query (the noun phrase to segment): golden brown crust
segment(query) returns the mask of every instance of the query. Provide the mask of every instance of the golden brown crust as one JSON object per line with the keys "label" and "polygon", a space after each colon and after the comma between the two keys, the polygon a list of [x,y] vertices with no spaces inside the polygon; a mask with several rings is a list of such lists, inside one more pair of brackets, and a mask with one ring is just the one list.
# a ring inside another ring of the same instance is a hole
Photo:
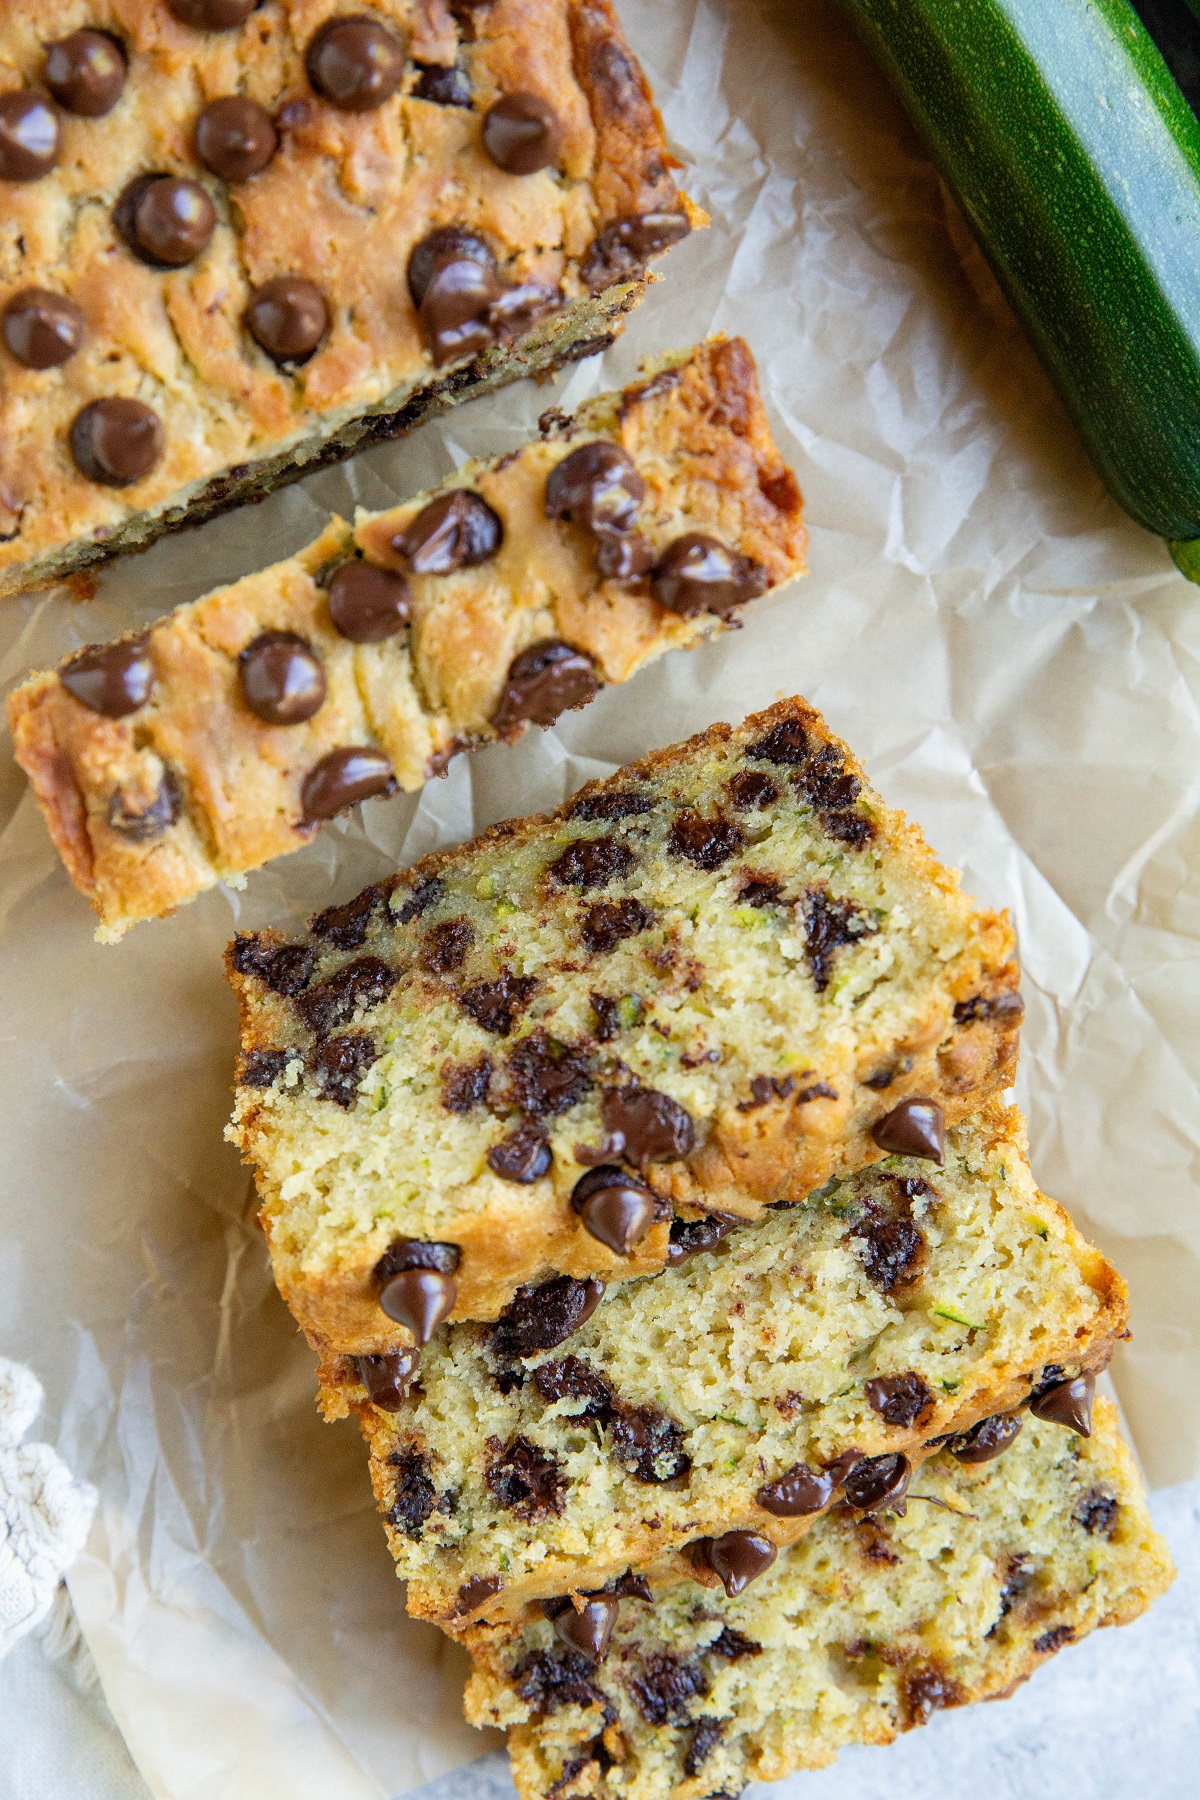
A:
{"label": "golden brown crust", "polygon": [[[679,209],[660,123],[614,13],[604,0],[495,0],[463,27],[439,0],[377,0],[371,10],[405,42],[410,63],[398,94],[367,113],[339,112],[312,92],[304,56],[315,30],[343,8],[334,0],[265,0],[242,29],[204,34],[181,24],[163,0],[97,0],[84,19],[73,0],[12,0],[0,24],[0,86],[42,85],[45,45],[85,24],[115,33],[128,51],[128,76],[120,100],[100,119],[63,115],[60,163],[40,180],[5,184],[6,226],[0,241],[0,303],[30,284],[67,294],[84,311],[85,345],[59,369],[27,370],[6,354],[0,415],[0,594],[51,580],[126,543],[141,544],[236,493],[262,491],[356,445],[355,420],[403,415],[423,389],[441,380],[421,339],[404,276],[410,246],[442,224],[464,225],[488,237],[506,281],[560,284],[568,310],[588,300],[579,268],[597,232],[621,213]],[[113,204],[130,179],[148,172],[178,175],[207,187],[219,217],[210,245],[183,269],[149,268],[130,253],[112,225]],[[80,475],[66,445],[71,420],[82,405],[110,393],[150,403],[165,425],[165,453],[152,472],[126,489],[103,488]],[[325,343],[299,368],[279,368],[248,338],[241,321],[251,288],[280,274],[318,271],[333,321]],[[208,174],[195,155],[194,122],[208,101],[241,91],[280,120],[280,147],[264,171],[232,187]],[[558,112],[565,136],[561,168],[516,178],[495,167],[481,147],[481,114],[503,91],[538,91]],[[438,105],[415,96],[416,62],[454,63],[457,57],[472,86],[471,107]],[[469,365],[500,379],[503,345]],[[520,354],[508,361],[507,379],[528,371]],[[610,310],[637,296],[610,288]],[[529,340],[551,359],[543,326]],[[622,83],[605,76],[619,66],[630,73]]]}

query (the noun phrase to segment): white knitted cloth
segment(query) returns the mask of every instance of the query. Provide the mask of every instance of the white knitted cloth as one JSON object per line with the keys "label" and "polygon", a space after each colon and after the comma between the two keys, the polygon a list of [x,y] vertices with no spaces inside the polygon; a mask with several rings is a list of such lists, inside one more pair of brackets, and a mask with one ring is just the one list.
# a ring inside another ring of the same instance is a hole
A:
{"label": "white knitted cloth", "polygon": [[20,1442],[39,1412],[44,1398],[41,1385],[29,1369],[0,1357],[0,1658],[48,1613],[61,1576],[83,1547],[96,1505],[96,1492],[89,1484],[76,1480],[53,1448],[40,1442],[22,1446]]}

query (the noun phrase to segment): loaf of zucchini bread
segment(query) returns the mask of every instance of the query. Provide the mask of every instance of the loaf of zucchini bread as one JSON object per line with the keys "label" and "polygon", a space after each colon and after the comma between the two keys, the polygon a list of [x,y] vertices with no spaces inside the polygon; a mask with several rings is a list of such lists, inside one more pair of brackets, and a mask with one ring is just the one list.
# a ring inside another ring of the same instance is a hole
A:
{"label": "loaf of zucchini bread", "polygon": [[8,705],[14,743],[73,881],[97,906],[102,940],[300,846],[336,811],[370,795],[417,788],[458,750],[547,723],[668,649],[692,647],[725,628],[742,605],[803,570],[805,539],[798,488],[772,442],[751,355],[741,340],[717,339],[662,359],[627,389],[591,400],[572,418],[547,414],[538,440],[491,463],[466,464],[443,487],[349,527],[337,519],[302,553],[179,609],[145,634],[90,648],[16,689]]}
{"label": "loaf of zucchini bread", "polygon": [[906,1516],[868,1517],[842,1506],[745,1584],[682,1585],[661,1593],[629,1580],[602,1596],[562,1596],[526,1622],[476,1626],[468,1640],[474,1660],[465,1709],[474,1724],[507,1727],[513,1773],[521,1800],[693,1800],[738,1795],[746,1784],[828,1764],[847,1743],[885,1744],[942,1709],[1005,1696],[1056,1652],[1100,1626],[1129,1623],[1169,1586],[1174,1573],[1166,1546],[1153,1528],[1133,1459],[1119,1436],[1114,1407],[1100,1399],[1090,1440],[1030,1416],[999,1458],[983,1461],[969,1446],[942,1452],[923,1465],[911,1488]]}
{"label": "loaf of zucchini bread", "polygon": [[803,1206],[770,1211],[756,1223],[682,1228],[675,1265],[660,1276],[627,1281],[595,1300],[561,1277],[519,1299],[497,1322],[441,1325],[419,1357],[325,1359],[325,1410],[357,1409],[370,1444],[373,1482],[411,1611],[458,1635],[474,1617],[519,1616],[530,1601],[603,1588],[630,1568],[659,1584],[684,1578],[694,1569],[698,1541],[748,1538],[770,1557],[841,1496],[863,1511],[902,1503],[910,1473],[938,1438],[979,1426],[988,1442],[1004,1439],[1004,1415],[1028,1401],[1047,1416],[1086,1430],[1092,1381],[1126,1324],[1125,1287],[1108,1263],[1032,1182],[1019,1112],[994,1101],[947,1133],[943,1165],[900,1155],[830,1184]]}
{"label": "loaf of zucchini bread", "polygon": [[371,1354],[411,1345],[436,1317],[494,1319],[520,1288],[558,1274],[608,1283],[662,1267],[675,1229],[706,1214],[751,1217],[891,1152],[915,1151],[938,1167],[943,1129],[1012,1079],[1021,1006],[1007,919],[975,908],[914,828],[870,791],[851,755],[804,702],[788,699],[732,728],[723,724],[586,788],[555,815],[503,824],[317,916],[305,936],[241,935],[227,954],[243,1017],[236,1108],[229,1134],[255,1170],[278,1286],[314,1344]]}
{"label": "loaf of zucchini bread", "polygon": [[607,345],[647,283],[646,263],[704,219],[679,193],[650,91],[607,0],[250,0],[9,0],[0,11],[0,337],[0,594],[53,581],[278,485],[473,394]]}

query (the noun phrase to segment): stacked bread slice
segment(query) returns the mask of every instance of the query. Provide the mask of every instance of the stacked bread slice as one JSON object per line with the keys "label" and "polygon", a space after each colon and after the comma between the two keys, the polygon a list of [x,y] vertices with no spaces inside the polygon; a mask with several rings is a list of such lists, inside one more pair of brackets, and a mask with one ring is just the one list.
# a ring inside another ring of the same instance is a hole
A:
{"label": "stacked bread slice", "polygon": [[940,1707],[1003,1692],[1060,1644],[1141,1610],[1170,1576],[1110,1414],[1091,1424],[1095,1378],[1126,1329],[1126,1291],[1117,1273],[1033,1183],[1021,1116],[1007,1103],[1021,1010],[1008,921],[977,909],[809,706],[788,699],[732,728],[722,725],[585,789],[555,815],[504,824],[317,917],[304,938],[239,937],[227,958],[243,1017],[234,1139],[254,1166],[279,1287],[318,1351],[326,1415],[358,1414],[409,1609],[467,1643],[475,1662],[468,1715],[510,1727],[521,1795],[700,1799],[828,1758],[845,1741],[881,1742]]}

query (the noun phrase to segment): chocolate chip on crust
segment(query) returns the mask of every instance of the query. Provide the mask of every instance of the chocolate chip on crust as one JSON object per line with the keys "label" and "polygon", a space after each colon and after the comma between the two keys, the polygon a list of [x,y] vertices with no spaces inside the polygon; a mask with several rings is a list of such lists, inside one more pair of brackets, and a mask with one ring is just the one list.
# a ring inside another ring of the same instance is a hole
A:
{"label": "chocolate chip on crust", "polygon": [[864,1386],[868,1404],[890,1425],[907,1428],[924,1424],[933,1413],[934,1397],[923,1379],[912,1370],[898,1375],[873,1378],[865,1382]]}

